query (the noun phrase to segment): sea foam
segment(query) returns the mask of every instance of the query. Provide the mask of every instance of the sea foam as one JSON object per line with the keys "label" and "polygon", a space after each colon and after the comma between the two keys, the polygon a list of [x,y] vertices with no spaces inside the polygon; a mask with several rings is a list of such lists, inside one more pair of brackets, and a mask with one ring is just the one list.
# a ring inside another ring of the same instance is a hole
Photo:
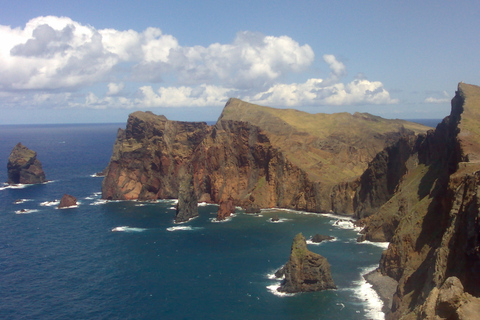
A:
{"label": "sea foam", "polygon": [[140,228],[125,226],[120,226],[111,229],[112,232],[142,232],[148,230],[145,228]]}
{"label": "sea foam", "polygon": [[60,202],[61,201],[56,199],[52,201],[45,201],[40,203],[39,205],[42,206],[58,206]]}
{"label": "sea foam", "polygon": [[22,209],[20,210],[15,211],[16,214],[28,214],[40,211],[36,209]]}
{"label": "sea foam", "polygon": [[364,275],[376,269],[379,265],[375,265],[370,267],[363,269],[361,273],[361,279],[357,281],[354,281],[355,288],[353,290],[355,297],[360,300],[366,304],[365,312],[368,319],[382,320],[386,317],[382,311],[383,303],[376,291],[372,287],[372,285],[365,280],[363,276]]}
{"label": "sea foam", "polygon": [[176,231],[190,231],[200,229],[204,229],[200,227],[182,226],[172,226],[174,227],[170,227],[166,228],[166,230],[171,232]]}

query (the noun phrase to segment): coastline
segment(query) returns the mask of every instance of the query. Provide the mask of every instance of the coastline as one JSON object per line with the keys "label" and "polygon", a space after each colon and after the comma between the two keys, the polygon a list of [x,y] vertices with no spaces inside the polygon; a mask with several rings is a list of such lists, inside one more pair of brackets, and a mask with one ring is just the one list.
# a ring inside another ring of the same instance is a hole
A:
{"label": "coastline", "polygon": [[398,283],[397,281],[390,277],[382,274],[378,268],[362,276],[365,278],[365,279],[372,287],[379,296],[383,303],[382,311],[383,311],[385,315],[389,313],[391,309],[393,300],[393,296],[396,291]]}

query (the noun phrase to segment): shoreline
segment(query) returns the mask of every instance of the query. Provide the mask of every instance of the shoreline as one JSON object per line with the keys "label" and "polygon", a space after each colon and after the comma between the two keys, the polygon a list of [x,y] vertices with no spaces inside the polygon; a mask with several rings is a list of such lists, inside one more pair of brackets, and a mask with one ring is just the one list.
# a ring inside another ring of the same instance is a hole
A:
{"label": "shoreline", "polygon": [[364,279],[369,283],[381,299],[383,303],[382,311],[386,315],[391,312],[391,309],[393,300],[393,296],[397,289],[398,283],[397,281],[390,277],[382,274],[378,268],[363,275]]}

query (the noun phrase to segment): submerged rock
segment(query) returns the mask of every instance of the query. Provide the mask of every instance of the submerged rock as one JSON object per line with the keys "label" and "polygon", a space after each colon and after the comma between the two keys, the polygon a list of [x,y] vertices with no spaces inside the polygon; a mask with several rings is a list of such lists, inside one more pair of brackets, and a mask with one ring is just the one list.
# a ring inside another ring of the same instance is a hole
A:
{"label": "submerged rock", "polygon": [[278,215],[274,215],[271,219],[272,222],[278,222],[279,220],[279,216]]}
{"label": "submerged rock", "polygon": [[77,200],[74,196],[66,194],[64,194],[60,201],[60,203],[58,206],[59,209],[64,208],[72,207],[77,205]]}
{"label": "submerged rock", "polygon": [[317,234],[312,237],[311,241],[315,243],[319,243],[323,241],[333,240],[334,238],[335,237],[323,235]]}
{"label": "submerged rock", "polygon": [[283,268],[275,273],[276,277],[284,276],[284,279],[277,291],[291,293],[320,291],[328,289],[337,289],[331,276],[330,265],[326,258],[318,254],[308,250],[305,237],[300,233],[295,236],[292,244],[290,258]]}
{"label": "submerged rock", "polygon": [[46,180],[45,174],[43,170],[41,162],[37,158],[37,153],[24,146],[20,143],[18,143],[11,152],[9,157],[7,166],[8,174],[8,179],[7,183],[11,185],[18,184],[35,184],[44,183]]}
{"label": "submerged rock", "polygon": [[180,179],[178,201],[176,209],[175,223],[185,222],[197,216],[198,216],[198,204],[197,197],[195,193],[194,185],[193,180],[193,176],[191,172],[187,172],[188,169],[182,169],[183,173],[184,174],[180,174]]}

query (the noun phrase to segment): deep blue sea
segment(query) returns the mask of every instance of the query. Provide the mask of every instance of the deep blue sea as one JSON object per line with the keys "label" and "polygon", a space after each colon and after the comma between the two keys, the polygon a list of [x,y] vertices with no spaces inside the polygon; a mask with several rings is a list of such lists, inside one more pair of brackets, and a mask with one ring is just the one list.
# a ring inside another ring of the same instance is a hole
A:
{"label": "deep blue sea", "polygon": [[[19,188],[0,187],[0,319],[301,319],[379,319],[383,317],[377,297],[362,278],[362,274],[376,266],[384,247],[367,243],[356,243],[357,231],[333,225],[338,217],[318,214],[308,214],[283,210],[264,210],[260,216],[246,215],[239,211],[230,221],[219,223],[213,222],[217,207],[210,205],[199,206],[200,217],[180,225],[173,224],[175,201],[161,201],[157,203],[125,202],[105,202],[100,199],[102,178],[91,176],[107,167],[118,128],[125,124],[89,124],[85,125],[58,125],[0,126],[0,181],[7,181],[6,166],[11,149],[19,142],[36,151],[50,183]],[[337,290],[291,295],[273,294],[278,281],[268,277],[288,260],[292,238],[301,231],[307,238],[317,233],[334,236],[337,240],[309,246],[310,250],[322,254],[330,263]],[[74,195],[80,202],[78,207],[60,210],[55,208],[64,193]],[[274,214],[281,217],[279,224],[268,221]],[[14,204],[20,198],[22,203]]]}

